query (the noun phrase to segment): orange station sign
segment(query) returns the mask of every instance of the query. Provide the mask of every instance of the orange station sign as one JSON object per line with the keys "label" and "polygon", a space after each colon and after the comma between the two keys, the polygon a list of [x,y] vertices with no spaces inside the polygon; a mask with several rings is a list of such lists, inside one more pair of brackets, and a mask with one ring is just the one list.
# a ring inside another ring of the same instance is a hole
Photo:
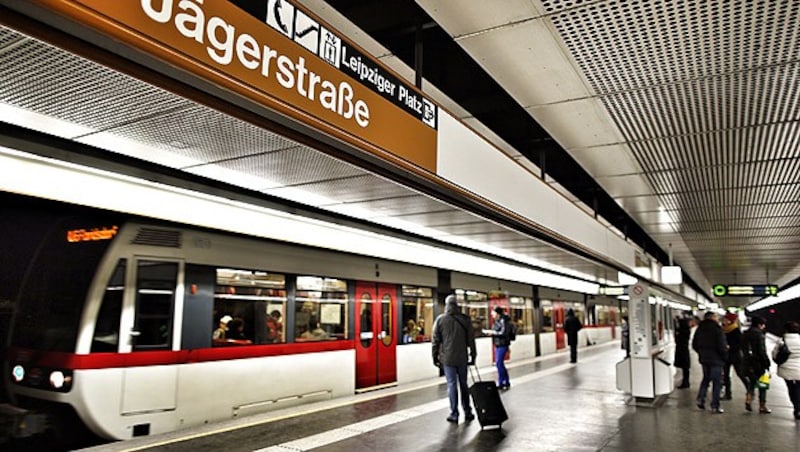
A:
{"label": "orange station sign", "polygon": [[227,1],[217,0],[42,0],[42,4],[90,28],[229,90],[314,128],[338,137],[360,149],[390,160],[397,157],[435,174],[438,107],[421,94],[301,7],[285,0],[262,0],[268,4],[266,20],[259,20]]}

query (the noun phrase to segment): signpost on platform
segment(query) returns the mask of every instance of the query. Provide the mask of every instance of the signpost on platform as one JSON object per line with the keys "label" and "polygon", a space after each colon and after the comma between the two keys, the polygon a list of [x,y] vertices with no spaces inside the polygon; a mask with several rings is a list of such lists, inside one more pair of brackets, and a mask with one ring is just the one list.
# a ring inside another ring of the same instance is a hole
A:
{"label": "signpost on platform", "polygon": [[630,356],[617,364],[617,388],[631,394],[637,405],[652,406],[658,405],[665,395],[670,393],[674,388],[674,368],[672,364],[662,359],[663,345],[661,334],[664,322],[662,311],[651,293],[650,286],[640,281],[628,287],[629,301],[628,317],[629,317]]}

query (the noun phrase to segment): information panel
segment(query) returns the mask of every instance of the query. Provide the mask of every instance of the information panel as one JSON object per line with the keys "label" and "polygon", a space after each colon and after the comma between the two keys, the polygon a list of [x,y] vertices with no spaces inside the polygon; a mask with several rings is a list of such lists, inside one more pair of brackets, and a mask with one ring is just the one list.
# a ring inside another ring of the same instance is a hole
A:
{"label": "information panel", "polygon": [[718,297],[729,296],[747,296],[751,297],[756,296],[777,296],[778,292],[778,287],[775,285],[764,284],[756,285],[729,285],[717,284],[713,286],[713,294]]}
{"label": "information panel", "polygon": [[650,342],[651,320],[649,298],[649,287],[641,282],[629,287],[629,335],[631,356],[638,358],[650,358],[650,352],[651,346]]}

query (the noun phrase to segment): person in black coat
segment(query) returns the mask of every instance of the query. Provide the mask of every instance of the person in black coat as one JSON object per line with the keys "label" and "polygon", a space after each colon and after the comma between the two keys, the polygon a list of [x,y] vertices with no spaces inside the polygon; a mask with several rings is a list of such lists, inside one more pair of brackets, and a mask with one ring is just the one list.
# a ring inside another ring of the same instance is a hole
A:
{"label": "person in black coat", "polygon": [[[764,318],[756,316],[751,317],[751,326],[742,336],[741,348],[742,356],[742,369],[746,383],[747,390],[745,406],[747,411],[752,411],[751,405],[758,380],[770,367],[770,359],[766,352],[765,338],[764,331],[766,327],[766,322]],[[759,412],[763,414],[771,413],[770,409],[766,407],[766,394],[767,390],[763,388],[759,388]]]}
{"label": "person in black coat", "polygon": [[723,382],[725,389],[723,400],[732,400],[732,369],[743,383],[746,389],[748,384],[742,373],[741,366],[741,346],[742,334],[739,324],[737,315],[733,313],[727,313],[722,320],[722,327],[729,347],[728,352],[728,359],[724,367]]}
{"label": "person in black coat", "polygon": [[722,413],[723,411],[720,405],[720,390],[723,367],[727,360],[727,343],[716,313],[710,311],[705,314],[704,319],[699,325],[695,333],[692,343],[692,347],[698,354],[703,370],[703,378],[696,399],[698,408],[705,409],[705,400],[709,383],[712,383],[712,397],[711,408],[713,413]]}
{"label": "person in black coat", "polygon": [[574,310],[570,308],[567,313],[563,328],[567,336],[567,341],[570,348],[570,363],[577,363],[578,331],[583,328],[580,320],[575,315]]}
{"label": "person in black coat", "polygon": [[678,388],[683,389],[690,387],[690,369],[691,365],[690,358],[689,346],[691,331],[691,326],[690,319],[685,317],[678,317],[675,334],[676,342],[676,349],[674,363],[676,368],[682,369],[682,381]]}
{"label": "person in black coat", "polygon": [[449,422],[457,423],[459,414],[458,407],[458,401],[460,397],[466,421],[471,421],[475,418],[470,405],[470,396],[468,392],[467,375],[468,365],[474,365],[477,354],[473,329],[469,317],[461,312],[455,295],[451,294],[446,297],[445,304],[445,312],[437,317],[433,325],[432,344],[432,355],[434,366],[443,368],[447,384],[447,391],[450,404],[450,415],[445,419]]}

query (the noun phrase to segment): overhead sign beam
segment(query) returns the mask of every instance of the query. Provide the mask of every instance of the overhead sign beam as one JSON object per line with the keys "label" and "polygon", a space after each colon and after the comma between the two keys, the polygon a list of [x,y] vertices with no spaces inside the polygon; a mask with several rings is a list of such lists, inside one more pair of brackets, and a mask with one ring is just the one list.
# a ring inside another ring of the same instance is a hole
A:
{"label": "overhead sign beam", "polygon": [[228,90],[244,98],[351,144],[357,148],[388,160],[398,158],[432,174],[436,174],[437,150],[438,107],[412,85],[408,84],[334,30],[298,5],[286,1],[266,0],[267,14],[261,21],[228,1],[204,1],[150,0],[115,2],[103,0],[41,0],[40,5],[124,44]]}

